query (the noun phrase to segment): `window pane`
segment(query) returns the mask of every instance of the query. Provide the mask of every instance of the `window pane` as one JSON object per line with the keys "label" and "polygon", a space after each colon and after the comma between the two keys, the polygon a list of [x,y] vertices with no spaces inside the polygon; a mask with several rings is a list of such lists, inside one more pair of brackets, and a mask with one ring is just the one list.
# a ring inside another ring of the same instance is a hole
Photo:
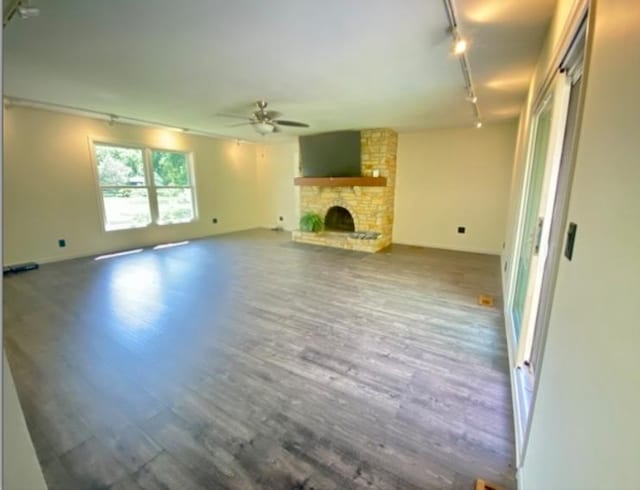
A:
{"label": "window pane", "polygon": [[102,189],[105,213],[105,226],[106,230],[114,230],[141,227],[148,225],[151,221],[151,216],[149,206],[149,202],[147,189],[115,188]]}
{"label": "window pane", "polygon": [[158,223],[162,224],[186,222],[193,220],[194,216],[193,210],[192,195],[191,189],[168,189],[158,188],[157,190],[159,217]]}
{"label": "window pane", "polygon": [[154,177],[154,181],[157,186],[189,186],[188,158],[186,154],[173,152],[159,151],[152,151],[152,161]]}
{"label": "window pane", "polygon": [[146,185],[144,172],[143,153],[142,149],[135,149],[101,145],[95,145],[96,157],[100,186],[113,185],[117,186],[124,185],[138,185],[142,186]]}

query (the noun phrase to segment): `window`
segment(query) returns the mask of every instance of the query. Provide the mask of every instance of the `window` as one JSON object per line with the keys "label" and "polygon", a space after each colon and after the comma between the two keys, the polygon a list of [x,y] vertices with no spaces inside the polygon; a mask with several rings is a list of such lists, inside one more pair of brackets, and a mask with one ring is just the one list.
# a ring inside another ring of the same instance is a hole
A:
{"label": "window", "polygon": [[153,178],[157,197],[158,215],[158,224],[164,224],[186,222],[190,221],[194,218],[193,207],[193,197],[189,172],[188,158],[186,154],[182,153],[155,150],[151,152],[152,158]]}
{"label": "window", "polygon": [[125,147],[96,143],[94,147],[98,178],[104,213],[104,228],[108,231],[143,227],[153,223],[163,225],[193,221],[195,217],[194,199],[189,155],[181,152]]}

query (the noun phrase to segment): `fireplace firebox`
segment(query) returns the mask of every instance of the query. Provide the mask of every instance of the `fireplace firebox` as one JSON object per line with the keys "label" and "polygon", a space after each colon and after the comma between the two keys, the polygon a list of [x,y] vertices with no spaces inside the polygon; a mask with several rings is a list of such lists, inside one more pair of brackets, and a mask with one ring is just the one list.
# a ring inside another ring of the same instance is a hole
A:
{"label": "fireplace firebox", "polygon": [[354,232],[355,230],[354,220],[352,215],[346,208],[339,206],[333,206],[327,211],[324,222],[324,226],[326,231],[349,232]]}

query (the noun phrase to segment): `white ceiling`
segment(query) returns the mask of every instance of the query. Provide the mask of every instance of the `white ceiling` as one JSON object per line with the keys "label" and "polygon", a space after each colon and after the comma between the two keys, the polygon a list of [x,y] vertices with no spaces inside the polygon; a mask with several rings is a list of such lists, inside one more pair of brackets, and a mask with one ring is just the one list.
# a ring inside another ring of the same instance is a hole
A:
{"label": "white ceiling", "polygon": [[[450,54],[451,42],[445,10],[441,0],[183,0],[131,1],[31,0],[42,11],[39,17],[23,20],[15,16],[4,31],[5,95],[83,108],[243,138],[257,136],[251,127],[229,127],[237,121],[216,116],[218,112],[250,113],[253,101],[264,98],[287,119],[303,121],[311,125],[307,131],[286,128],[287,134],[373,127],[390,127],[403,131],[434,127],[471,126],[474,122],[472,107],[466,100],[460,62]],[[556,0],[454,0],[462,33],[471,38],[469,58],[483,120],[487,122],[513,118],[518,115]]]}

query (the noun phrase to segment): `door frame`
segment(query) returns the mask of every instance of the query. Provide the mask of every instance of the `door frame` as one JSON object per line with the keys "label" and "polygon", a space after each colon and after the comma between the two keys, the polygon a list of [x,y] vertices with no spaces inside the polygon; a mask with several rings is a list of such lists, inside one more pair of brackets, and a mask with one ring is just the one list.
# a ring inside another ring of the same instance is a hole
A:
{"label": "door frame", "polygon": [[[573,123],[572,134],[566,135],[566,124],[563,133],[562,153],[560,157],[560,164],[567,167],[558,169],[560,173],[557,178],[557,187],[552,198],[552,211],[549,234],[546,241],[550,253],[542,266],[542,282],[540,288],[539,308],[533,328],[535,347],[537,351],[537,358],[533,368],[533,388],[529,410],[529,415],[533,412],[536,402],[541,370],[557,277],[562,256],[562,246],[565,242],[571,186],[575,169],[579,136],[585,97],[587,77],[585,69],[590,51],[588,44],[590,40],[589,34],[592,28],[593,17],[588,17],[585,12],[585,16],[579,26],[572,43],[562,61],[560,70],[564,72],[570,95],[577,81],[581,82],[576,95],[577,99]],[[525,456],[532,420],[530,415],[526,423],[524,444],[522,449],[521,460]]]}
{"label": "door frame", "polygon": [[[565,133],[560,164],[557,186],[555,193],[548,240],[549,251],[544,265],[543,278],[540,294],[539,309],[534,330],[534,336],[532,350],[528,357],[534,374],[539,371],[538,366],[541,359],[546,336],[555,286],[561,258],[568,216],[568,210],[575,165],[575,153],[579,136],[583,98],[585,88],[584,65],[586,50],[586,33],[587,25],[585,20],[576,37],[576,42],[572,46],[561,68],[567,75],[567,80],[570,86],[570,97],[567,118],[572,117],[571,106],[575,95],[575,109],[573,125],[570,129],[565,128]],[[538,378],[534,376],[537,386]]]}
{"label": "door frame", "polygon": [[[537,110],[535,117],[538,118],[551,97],[551,121],[548,144],[544,162],[543,180],[539,205],[537,212],[537,221],[541,224],[534,239],[536,251],[531,255],[525,303],[521,322],[515,362],[517,367],[522,367],[529,357],[533,343],[541,289],[544,276],[545,264],[549,247],[549,239],[560,166],[567,120],[571,84],[564,72],[558,71],[549,92]],[[523,207],[526,208],[528,195],[524,195]],[[533,153],[530,160],[533,164]]]}
{"label": "door frame", "polygon": [[[513,337],[516,343],[516,349],[519,336],[516,331],[517,327],[515,307],[516,295],[518,288],[518,281],[523,243],[527,238],[525,229],[532,182],[535,165],[536,145],[539,135],[541,118],[546,109],[548,104],[552,104],[552,94],[546,94],[532,110],[530,118],[531,122],[527,136],[527,149],[525,155],[526,160],[524,174],[522,178],[522,190],[518,206],[517,229],[515,235],[515,243],[512,256],[512,272],[510,293],[506,301],[512,326]],[[519,327],[521,328],[524,315],[524,303]],[[544,183],[544,167],[542,180]],[[547,141],[547,150],[550,145]],[[552,114],[548,117],[551,121]],[[548,133],[551,134],[551,126]]]}
{"label": "door frame", "polygon": [[[512,311],[515,289],[517,268],[513,266],[518,262],[522,235],[522,217],[526,196],[526,186],[529,179],[535,120],[538,110],[554,85],[560,70],[577,38],[580,34],[581,27],[586,24],[585,38],[583,87],[578,106],[577,118],[578,130],[582,112],[587,78],[587,70],[591,49],[593,26],[595,19],[592,0],[575,0],[563,26],[550,58],[547,69],[541,73],[542,77],[535,92],[529,95],[532,101],[530,111],[523,111],[520,123],[522,128],[520,134],[524,148],[525,167],[520,186],[521,198],[518,203],[513,241],[510,247],[509,272],[502,277],[505,282],[504,301],[505,322],[510,368],[516,449],[516,471],[521,471],[528,443],[531,422],[537,394],[539,374],[543,361],[544,344],[546,337],[546,324],[542,332],[538,368],[530,396],[525,393],[521,367],[516,363],[519,347],[516,342]],[[550,271],[554,281],[558,269]],[[548,323],[548,319],[543,315],[538,315],[544,322]],[[570,158],[572,167],[575,161],[575,153]],[[566,126],[566,113],[564,123]]]}

